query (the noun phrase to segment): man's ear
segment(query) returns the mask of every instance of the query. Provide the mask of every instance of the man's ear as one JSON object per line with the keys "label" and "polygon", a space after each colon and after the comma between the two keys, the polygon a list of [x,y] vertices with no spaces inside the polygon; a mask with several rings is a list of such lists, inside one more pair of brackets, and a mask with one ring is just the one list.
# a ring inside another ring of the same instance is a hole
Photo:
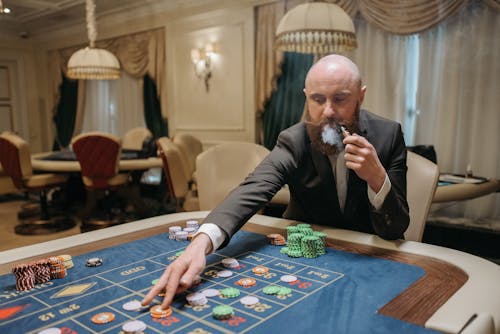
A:
{"label": "man's ear", "polygon": [[361,87],[360,91],[359,100],[359,104],[361,105],[364,99],[367,87],[366,85],[365,85]]}

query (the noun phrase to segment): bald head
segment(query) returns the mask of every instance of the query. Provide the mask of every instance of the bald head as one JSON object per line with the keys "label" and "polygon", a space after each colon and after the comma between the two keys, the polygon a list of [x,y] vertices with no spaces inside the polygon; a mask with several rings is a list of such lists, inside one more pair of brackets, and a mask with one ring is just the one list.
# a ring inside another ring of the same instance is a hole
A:
{"label": "bald head", "polygon": [[340,81],[352,87],[361,87],[361,78],[358,67],[349,58],[340,55],[332,54],[319,59],[309,70],[305,80],[305,87],[306,89],[317,82],[334,79]]}

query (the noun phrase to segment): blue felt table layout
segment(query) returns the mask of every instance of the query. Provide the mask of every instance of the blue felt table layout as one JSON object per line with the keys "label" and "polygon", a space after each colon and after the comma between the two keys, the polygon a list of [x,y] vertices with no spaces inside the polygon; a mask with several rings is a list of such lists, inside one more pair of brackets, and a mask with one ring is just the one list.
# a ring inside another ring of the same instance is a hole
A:
{"label": "blue felt table layout", "polygon": [[[175,260],[176,254],[187,246],[187,242],[168,240],[168,234],[162,234],[79,256],[73,258],[75,267],[69,270],[67,278],[52,280],[29,291],[19,292],[15,290],[15,278],[13,274],[0,276],[0,333],[37,333],[45,328],[56,327],[61,328],[63,333],[119,333],[123,324],[127,321],[136,319],[144,321],[148,327],[144,333],[304,333],[312,329],[327,333],[433,333],[433,331],[376,313],[380,308],[425,274],[421,268],[388,260],[328,249],[326,255],[313,259],[299,258],[295,259],[279,253],[280,247],[269,244],[265,236],[240,230],[226,248],[208,257],[201,284],[186,293],[211,288],[237,287],[241,292],[240,297],[228,299],[217,297],[209,298],[208,305],[192,307],[185,303],[185,294],[177,297],[172,305],[173,312],[170,317],[162,319],[152,319],[147,308],[139,311],[125,311],[121,305],[130,300],[141,300],[151,286],[151,282],[160,276],[166,265]],[[214,273],[225,268],[220,263],[224,257],[236,257],[241,265],[230,278],[219,278]],[[221,304],[231,305],[235,310],[235,314],[231,319],[222,321],[212,318],[212,308]],[[290,287],[292,291],[291,295],[284,297],[263,294],[262,289],[270,284]],[[101,312],[113,312],[117,318],[108,324],[94,324],[90,317]],[[260,304],[245,307],[238,299],[248,295],[258,296]],[[243,277],[253,277],[258,282],[255,286],[244,288],[235,283]],[[86,267],[86,260],[91,257],[103,258],[103,265],[99,267]],[[251,269],[257,265],[264,265],[270,269],[268,273],[261,275],[254,274]],[[290,274],[298,276],[298,281],[291,283],[280,282],[280,276]],[[162,297],[157,297],[155,304],[160,303]]]}

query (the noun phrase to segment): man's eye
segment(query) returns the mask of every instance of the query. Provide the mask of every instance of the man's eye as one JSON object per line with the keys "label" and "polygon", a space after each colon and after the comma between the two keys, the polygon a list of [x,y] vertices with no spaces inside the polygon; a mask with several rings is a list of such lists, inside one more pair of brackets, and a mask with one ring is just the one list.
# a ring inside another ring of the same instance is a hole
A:
{"label": "man's eye", "polygon": [[321,104],[325,102],[325,98],[323,97],[317,96],[313,96],[312,99],[314,101],[317,103]]}

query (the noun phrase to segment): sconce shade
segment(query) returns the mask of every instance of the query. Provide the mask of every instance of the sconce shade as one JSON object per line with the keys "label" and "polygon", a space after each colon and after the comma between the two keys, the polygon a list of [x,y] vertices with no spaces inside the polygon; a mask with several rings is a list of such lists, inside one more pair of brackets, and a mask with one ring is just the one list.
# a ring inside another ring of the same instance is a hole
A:
{"label": "sconce shade", "polygon": [[333,53],[341,53],[353,50],[357,47],[354,25],[351,19],[345,11],[337,5],[331,3],[321,2],[311,2],[299,5],[285,14],[281,20],[276,31],[276,44],[278,50],[319,55],[323,55]]}
{"label": "sconce shade", "polygon": [[68,64],[67,77],[73,79],[83,79],[90,80],[95,79],[99,80],[114,79],[119,79],[120,75],[120,67],[119,62],[115,56],[110,52],[104,49],[87,47],[76,52],[69,59]]}

